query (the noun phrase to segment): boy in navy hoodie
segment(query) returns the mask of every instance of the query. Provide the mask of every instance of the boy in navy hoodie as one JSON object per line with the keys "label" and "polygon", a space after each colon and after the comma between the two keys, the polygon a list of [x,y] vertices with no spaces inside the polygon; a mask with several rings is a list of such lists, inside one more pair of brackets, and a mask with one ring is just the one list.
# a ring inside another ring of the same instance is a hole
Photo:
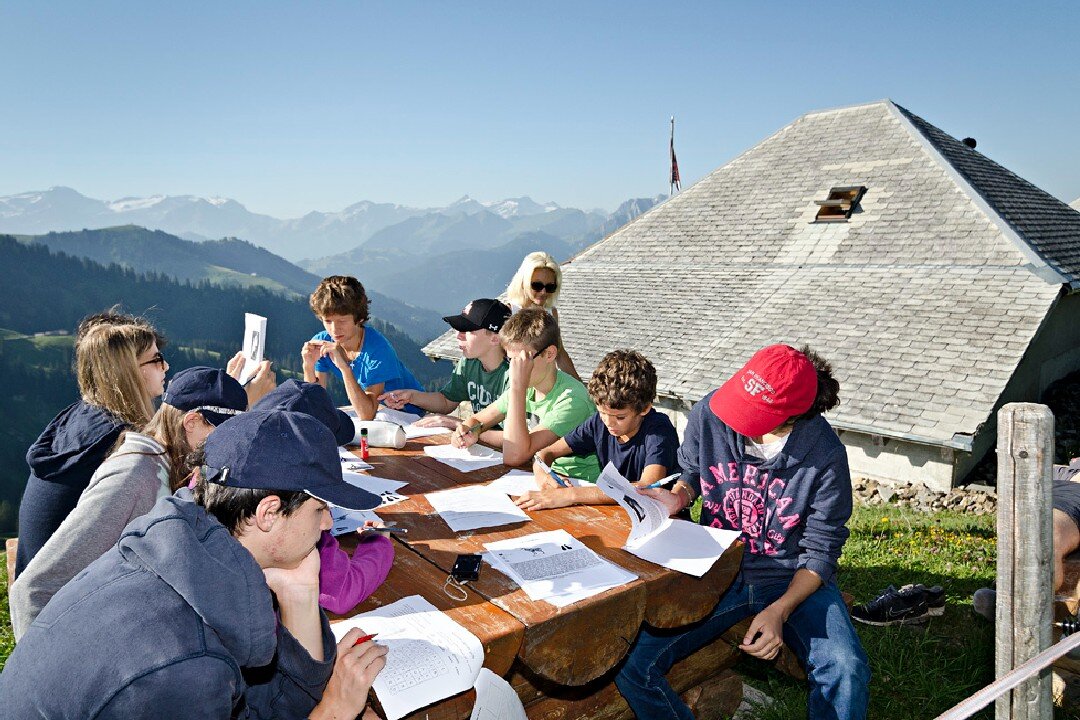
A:
{"label": "boy in navy hoodie", "polygon": [[757,352],[739,372],[693,407],[678,456],[683,473],[671,491],[659,489],[641,491],[663,501],[672,516],[702,496],[701,523],[741,531],[746,544],[739,575],[708,617],[694,624],[673,630],[643,629],[615,681],[638,718],[693,718],[689,710],[663,676],[675,662],[711,642],[743,618],[753,618],[739,648],[756,657],[772,660],[786,642],[806,669],[809,689],[808,716],[815,719],[866,718],[870,668],[834,580],[852,506],[850,478],[845,449],[821,413],[838,405],[838,385],[827,362],[809,350],[774,344]]}

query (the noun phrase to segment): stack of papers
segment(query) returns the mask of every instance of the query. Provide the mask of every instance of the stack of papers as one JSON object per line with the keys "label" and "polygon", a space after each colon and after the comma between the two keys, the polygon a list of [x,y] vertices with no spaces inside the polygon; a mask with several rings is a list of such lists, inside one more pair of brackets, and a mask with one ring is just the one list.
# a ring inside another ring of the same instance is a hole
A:
{"label": "stack of papers", "polygon": [[398,720],[415,710],[471,688],[477,680],[483,663],[484,649],[479,638],[441,612],[421,596],[414,595],[377,609],[333,624],[331,628],[338,642],[351,628],[360,627],[366,633],[377,633],[378,637],[373,641],[389,647],[385,666],[376,678],[372,686],[389,720]]}
{"label": "stack of papers", "polygon": [[474,485],[428,494],[427,499],[434,509],[453,531],[458,532],[480,528],[510,524],[530,520],[529,516],[512,502],[504,493],[486,486],[478,486]]}
{"label": "stack of papers", "polygon": [[501,452],[478,444],[475,444],[467,448],[456,448],[451,445],[424,446],[425,454],[462,472],[468,472],[496,465],[502,464],[503,456]]}
{"label": "stack of papers", "polygon": [[549,602],[557,607],[563,607],[636,579],[636,575],[605,560],[564,530],[556,530],[484,544],[488,552],[485,557],[491,565],[515,581],[530,598]]}
{"label": "stack of papers", "polygon": [[597,480],[597,486],[627,511],[632,527],[624,549],[648,561],[676,571],[700,577],[706,573],[720,556],[741,533],[737,531],[702,526],[695,523],[669,518],[666,507],[654,498],[638,493],[637,489],[609,462]]}

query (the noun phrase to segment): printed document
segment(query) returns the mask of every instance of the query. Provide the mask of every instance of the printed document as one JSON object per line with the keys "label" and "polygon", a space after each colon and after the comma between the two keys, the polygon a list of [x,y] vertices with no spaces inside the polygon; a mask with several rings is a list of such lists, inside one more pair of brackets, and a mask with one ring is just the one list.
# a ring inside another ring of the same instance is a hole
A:
{"label": "printed document", "polygon": [[373,641],[388,647],[385,666],[375,679],[373,688],[389,720],[398,720],[413,711],[473,687],[483,663],[484,649],[479,638],[443,613],[421,596],[413,595],[372,611],[332,624],[331,628],[338,642],[353,627],[362,628],[365,633],[378,633]]}
{"label": "printed document", "polygon": [[332,505],[330,507],[333,523],[331,533],[336,536],[360,530],[364,527],[366,521],[381,523],[382,519],[371,510],[352,510]]}
{"label": "printed document", "polygon": [[519,697],[512,687],[505,679],[486,668],[482,668],[475,684],[476,700],[469,720],[527,720],[525,710]]}
{"label": "printed document", "polygon": [[502,464],[503,456],[501,452],[478,444],[473,445],[467,448],[457,448],[449,445],[428,445],[424,447],[425,454],[462,472],[468,472],[496,465]]}
{"label": "printed document", "polygon": [[352,472],[354,473],[372,469],[374,467],[369,463],[362,460],[350,451],[344,448],[339,448],[339,457],[342,463],[342,468],[343,472]]}
{"label": "printed document", "polygon": [[453,531],[457,532],[509,524],[530,520],[529,516],[512,502],[505,493],[480,485],[455,488],[426,495],[428,502]]}
{"label": "printed document", "polygon": [[487,484],[487,487],[492,488],[511,496],[516,497],[524,495],[531,491],[538,491],[539,487],[532,472],[514,469],[506,474]]}
{"label": "printed document", "polygon": [[342,475],[345,482],[380,496],[382,500],[380,508],[407,499],[407,497],[396,492],[409,483],[398,481],[343,470]]}
{"label": "printed document", "polygon": [[597,485],[626,511],[631,521],[631,530],[624,549],[648,561],[676,571],[700,577],[706,573],[732,542],[740,536],[740,532],[703,526],[692,522],[669,518],[665,506],[654,498],[638,493],[636,488],[613,467],[609,462],[597,480]]}
{"label": "printed document", "polygon": [[245,362],[238,380],[243,385],[250,381],[256,372],[259,364],[263,361],[267,318],[249,313],[245,313],[245,328],[242,349]]}
{"label": "printed document", "polygon": [[490,564],[516,582],[532,600],[544,600],[558,607],[564,607],[585,598],[634,580],[637,576],[602,558],[564,530],[555,530],[484,544],[488,552],[485,556]]}

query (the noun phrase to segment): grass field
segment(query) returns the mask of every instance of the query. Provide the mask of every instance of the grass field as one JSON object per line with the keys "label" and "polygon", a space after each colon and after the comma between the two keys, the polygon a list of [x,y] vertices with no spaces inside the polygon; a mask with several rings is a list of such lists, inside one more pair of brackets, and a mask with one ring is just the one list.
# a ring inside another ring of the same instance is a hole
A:
{"label": "grass field", "polygon": [[[921,583],[943,585],[947,594],[945,614],[922,625],[879,627],[856,625],[872,667],[870,718],[882,720],[924,720],[935,717],[993,680],[993,625],[972,612],[971,594],[994,578],[996,546],[993,516],[977,517],[950,512],[923,514],[891,506],[857,509],[849,525],[851,532],[841,563],[840,588],[855,595],[856,603],[864,602],[889,584]],[[777,672],[770,664],[745,658],[736,667],[753,684],[775,700],[771,707],[756,709],[754,717],[760,720],[790,720],[806,717],[805,684]],[[0,668],[14,647],[7,607],[6,571],[0,562]],[[1054,720],[1080,720],[1079,711],[1058,709]],[[973,717],[983,720],[993,720],[992,707]]]}

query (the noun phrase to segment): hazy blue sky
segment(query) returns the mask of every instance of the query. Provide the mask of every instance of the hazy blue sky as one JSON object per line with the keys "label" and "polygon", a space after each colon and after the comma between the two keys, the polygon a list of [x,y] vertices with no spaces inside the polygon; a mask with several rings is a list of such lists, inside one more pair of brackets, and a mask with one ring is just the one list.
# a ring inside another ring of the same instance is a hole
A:
{"label": "hazy blue sky", "polygon": [[571,206],[612,208],[623,199],[666,192],[668,117],[676,115],[676,145],[685,187],[808,111],[888,97],[956,137],[975,136],[983,153],[1065,201],[1080,197],[1080,3],[1014,2],[635,2],[229,2],[60,2],[5,0],[0,6],[0,62],[4,68],[0,112],[0,195],[64,184],[102,200],[159,193],[231,196],[256,211],[289,218],[311,210],[333,211],[360,199],[441,206],[467,193],[481,201],[521,195]]}

